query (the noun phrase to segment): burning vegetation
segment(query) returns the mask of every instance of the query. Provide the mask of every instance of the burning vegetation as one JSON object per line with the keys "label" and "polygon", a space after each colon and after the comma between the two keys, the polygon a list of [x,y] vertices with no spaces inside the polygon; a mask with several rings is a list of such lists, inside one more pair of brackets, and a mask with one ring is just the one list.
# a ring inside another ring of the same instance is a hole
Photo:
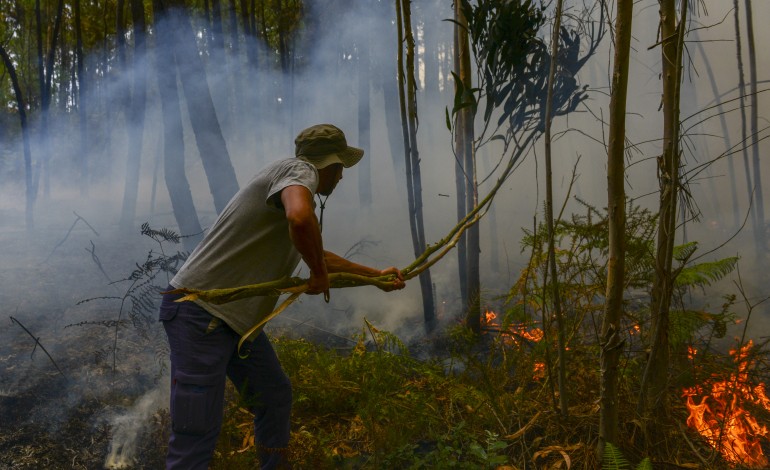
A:
{"label": "burning vegetation", "polygon": [[[770,399],[766,396],[765,383],[757,383],[750,373],[754,363],[751,356],[754,341],[750,340],[740,348],[730,350],[729,354],[733,357],[737,369],[726,377],[722,374],[713,374],[700,384],[684,388],[683,393],[689,413],[687,425],[699,433],[710,446],[721,454],[727,461],[753,468],[767,468],[769,461],[761,445],[768,442],[769,431],[767,425],[770,414]],[[698,352],[691,348],[689,354],[692,359]]]}

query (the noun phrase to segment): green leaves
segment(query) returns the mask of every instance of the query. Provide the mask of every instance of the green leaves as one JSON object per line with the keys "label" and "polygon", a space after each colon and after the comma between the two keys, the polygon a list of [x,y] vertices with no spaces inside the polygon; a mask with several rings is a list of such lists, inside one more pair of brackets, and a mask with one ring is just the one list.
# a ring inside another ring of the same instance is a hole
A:
{"label": "green leaves", "polygon": [[[685,267],[680,271],[675,280],[675,286],[680,287],[692,287],[690,286],[705,287],[723,278],[734,270],[740,257],[735,256],[714,261],[701,263]],[[682,248],[678,246],[675,250],[675,257],[677,257],[677,249]]]}

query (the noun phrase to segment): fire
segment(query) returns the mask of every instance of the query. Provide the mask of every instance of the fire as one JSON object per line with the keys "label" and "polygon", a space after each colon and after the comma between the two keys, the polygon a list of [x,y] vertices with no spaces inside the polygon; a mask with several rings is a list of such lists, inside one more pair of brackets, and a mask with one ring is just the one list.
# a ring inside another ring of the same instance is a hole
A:
{"label": "fire", "polygon": [[[729,351],[738,366],[737,372],[730,374],[729,379],[720,381],[715,377],[713,381],[683,389],[683,395],[686,399],[690,414],[687,420],[687,425],[695,430],[728,461],[757,468],[766,468],[769,462],[762,449],[761,442],[768,439],[770,432],[765,424],[761,424],[743,406],[750,404],[761,407],[770,412],[770,401],[765,392],[765,384],[751,385],[749,378],[749,370],[752,362],[747,359],[753,344],[750,340],[742,349]],[[694,357],[696,350],[690,349],[689,356]],[[706,390],[708,384],[711,390]],[[700,397],[700,403],[695,402]]]}
{"label": "fire", "polygon": [[[530,328],[524,324],[508,325],[504,330],[498,320],[498,315],[493,311],[487,309],[484,314],[485,326],[489,328],[499,330],[505,344],[519,346],[521,343],[522,339],[532,342],[538,342],[542,340],[544,336],[544,331],[539,328]],[[533,379],[540,379],[545,377],[545,363],[541,362],[535,362]]]}

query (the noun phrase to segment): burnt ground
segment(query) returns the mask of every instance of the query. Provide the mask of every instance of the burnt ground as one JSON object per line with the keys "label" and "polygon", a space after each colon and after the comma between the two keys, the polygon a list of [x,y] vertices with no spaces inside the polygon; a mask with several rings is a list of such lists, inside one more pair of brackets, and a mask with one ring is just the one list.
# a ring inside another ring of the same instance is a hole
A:
{"label": "burnt ground", "polygon": [[[133,281],[120,281],[142,264],[151,250],[158,250],[158,244],[139,234],[118,234],[115,227],[99,225],[91,219],[87,225],[70,212],[57,221],[40,220],[34,232],[11,226],[7,214],[0,210],[0,395],[0,469],[103,469],[112,450],[118,449],[115,468],[163,468],[168,417],[165,405],[166,395],[165,335],[154,319],[132,314],[132,299],[122,300]],[[148,312],[159,298],[148,294]],[[168,282],[162,277],[154,282]]]}

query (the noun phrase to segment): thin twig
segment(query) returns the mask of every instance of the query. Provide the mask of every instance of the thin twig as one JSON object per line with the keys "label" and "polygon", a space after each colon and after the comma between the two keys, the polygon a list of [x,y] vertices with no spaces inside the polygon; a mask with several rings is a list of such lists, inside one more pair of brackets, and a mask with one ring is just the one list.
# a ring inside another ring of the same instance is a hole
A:
{"label": "thin twig", "polygon": [[76,217],[75,221],[72,224],[63,239],[53,248],[51,252],[48,256],[43,262],[43,264],[47,262],[54,253],[67,239],[77,223],[77,222],[82,220],[98,237],[99,234],[85,219],[75,212],[73,210],[73,213]]}
{"label": "thin twig", "polygon": [[9,316],[10,320],[15,323],[19,325],[35,342],[35,346],[32,353],[33,354],[38,345],[44,352],[60,374],[68,381],[68,377],[64,373],[50,354],[45,348],[40,341],[40,337],[35,337],[33,333],[28,329],[18,320],[12,316]]}

